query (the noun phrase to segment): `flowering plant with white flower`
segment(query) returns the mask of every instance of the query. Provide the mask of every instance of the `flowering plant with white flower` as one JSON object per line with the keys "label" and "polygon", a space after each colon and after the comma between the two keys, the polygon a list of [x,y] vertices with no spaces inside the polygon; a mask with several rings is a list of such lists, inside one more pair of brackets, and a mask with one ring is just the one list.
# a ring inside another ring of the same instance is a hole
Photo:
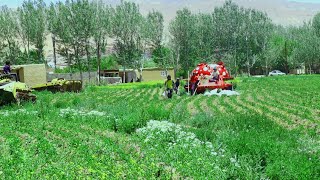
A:
{"label": "flowering plant with white flower", "polygon": [[11,111],[7,111],[9,110],[4,111],[0,111],[0,115],[5,117],[22,114],[23,115],[35,115],[39,112],[37,111],[29,111],[25,109],[17,109],[19,110]]}
{"label": "flowering plant with white flower", "polygon": [[212,142],[205,142],[198,139],[194,133],[183,131],[182,127],[173,123],[166,121],[160,121],[152,120],[147,123],[147,126],[136,130],[137,135],[144,138],[144,143],[149,143],[155,146],[163,145],[170,150],[175,148],[182,149],[190,153],[197,151],[197,149],[205,149],[205,151],[211,155],[215,156],[219,155],[223,157],[224,149],[218,148],[213,147]]}
{"label": "flowering plant with white flower", "polygon": [[157,154],[157,157],[162,157],[154,160],[167,163],[171,166],[182,172],[186,169],[189,169],[184,173],[195,172],[201,172],[201,167],[206,167],[206,171],[205,174],[201,174],[201,176],[211,177],[213,179],[222,179],[231,172],[238,172],[244,168],[238,156],[225,150],[226,147],[222,143],[214,144],[207,141],[203,141],[197,138],[196,134],[184,130],[184,126],[179,125],[166,121],[162,121],[150,120],[145,127],[136,130],[136,134],[144,145],[146,154]]}
{"label": "flowering plant with white flower", "polygon": [[203,141],[197,138],[196,134],[184,130],[185,127],[166,121],[162,121],[150,120],[145,127],[136,130],[136,134],[144,146],[146,154],[151,155],[156,154],[158,158],[153,161],[160,161],[168,164],[172,167],[177,168],[177,170],[187,174],[190,172],[201,172],[201,168],[206,167],[207,171],[203,174],[197,174],[203,176],[210,177],[214,179],[222,179],[228,171],[226,167],[232,166],[235,170],[241,167],[239,161],[235,157],[237,156],[232,156],[230,152],[225,152],[225,146],[221,144],[215,145],[210,142]]}
{"label": "flowering plant with white flower", "polygon": [[74,117],[79,116],[103,116],[106,114],[103,112],[101,112],[93,110],[91,111],[79,110],[68,108],[66,109],[60,109],[60,111],[59,116],[63,117],[68,116]]}

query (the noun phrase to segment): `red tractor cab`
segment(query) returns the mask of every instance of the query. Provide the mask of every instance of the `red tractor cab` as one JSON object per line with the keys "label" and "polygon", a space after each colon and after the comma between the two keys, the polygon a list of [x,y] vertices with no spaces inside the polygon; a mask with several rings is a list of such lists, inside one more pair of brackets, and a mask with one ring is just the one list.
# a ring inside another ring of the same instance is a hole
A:
{"label": "red tractor cab", "polygon": [[225,66],[223,62],[217,62],[219,63],[213,64],[201,63],[197,65],[197,67],[193,70],[188,83],[185,87],[185,89],[191,91],[192,94],[197,93],[203,93],[207,90],[219,89],[226,90],[230,90],[234,89],[232,83],[225,82],[226,80],[230,80],[234,78],[230,76],[230,75]]}

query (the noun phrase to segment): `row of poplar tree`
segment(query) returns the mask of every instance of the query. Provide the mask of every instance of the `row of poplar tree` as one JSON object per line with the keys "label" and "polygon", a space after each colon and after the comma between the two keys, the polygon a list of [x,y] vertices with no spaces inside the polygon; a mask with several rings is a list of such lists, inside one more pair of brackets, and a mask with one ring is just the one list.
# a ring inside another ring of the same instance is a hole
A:
{"label": "row of poplar tree", "polygon": [[230,0],[226,1],[223,6],[214,8],[211,13],[192,13],[189,9],[185,8],[177,11],[175,19],[170,22],[168,27],[169,35],[164,38],[164,19],[162,13],[154,10],[143,16],[140,11],[138,5],[132,2],[121,1],[120,4],[112,6],[101,1],[77,0],[68,0],[47,5],[41,0],[25,0],[20,8],[13,9],[3,6],[0,10],[0,56],[2,60],[10,60],[13,64],[32,63],[45,63],[43,55],[46,38],[50,35],[52,39],[54,56],[55,60],[57,53],[65,57],[69,65],[77,64],[81,73],[84,63],[89,71],[93,57],[97,59],[97,63],[99,68],[101,56],[106,54],[107,44],[112,45],[112,53],[116,58],[117,62],[124,68],[136,68],[141,67],[144,61],[143,57],[147,52],[151,53],[152,60],[161,68],[175,67],[175,71],[185,73],[200,62],[224,61],[231,69],[233,74],[246,73],[250,74],[265,73],[276,68],[288,73],[292,69],[296,68],[302,64],[308,68],[309,72],[319,72],[320,62],[320,14],[316,15],[310,22],[306,22],[300,27],[284,27],[273,23],[266,13],[257,10],[240,7]]}

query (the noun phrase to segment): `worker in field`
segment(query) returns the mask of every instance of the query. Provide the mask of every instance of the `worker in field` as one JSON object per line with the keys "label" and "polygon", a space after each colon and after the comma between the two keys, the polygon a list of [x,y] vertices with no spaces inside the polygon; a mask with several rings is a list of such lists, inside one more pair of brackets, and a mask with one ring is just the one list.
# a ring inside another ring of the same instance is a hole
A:
{"label": "worker in field", "polygon": [[[14,77],[17,82],[19,80],[18,77],[17,73],[11,73],[12,70],[10,61],[6,61],[5,64],[5,66],[3,68],[3,73],[6,74],[8,74],[12,76],[10,77]],[[14,68],[16,70],[19,68]]]}
{"label": "worker in field", "polygon": [[191,95],[194,95],[198,85],[200,81],[199,82],[199,77],[194,71],[193,73],[190,80],[191,86]]}
{"label": "worker in field", "polygon": [[175,87],[174,89],[176,93],[177,95],[178,93],[180,84],[180,80],[178,77],[175,83]]}
{"label": "worker in field", "polygon": [[169,75],[168,74],[167,79],[165,82],[165,86],[167,94],[168,99],[169,98],[172,98],[172,96],[174,84],[173,80],[171,80],[171,76]]}
{"label": "worker in field", "polygon": [[6,61],[5,64],[5,66],[3,68],[3,73],[6,74],[10,74],[11,72],[10,61]]}
{"label": "worker in field", "polygon": [[217,66],[215,66],[214,68],[213,66],[212,79],[211,78],[210,82],[217,82],[219,79],[219,71],[217,70]]}

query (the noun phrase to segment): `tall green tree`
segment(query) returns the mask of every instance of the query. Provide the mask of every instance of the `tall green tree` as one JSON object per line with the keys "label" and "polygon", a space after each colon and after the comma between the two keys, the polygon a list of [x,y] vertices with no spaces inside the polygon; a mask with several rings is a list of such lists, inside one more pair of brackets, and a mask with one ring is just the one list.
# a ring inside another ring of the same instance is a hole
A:
{"label": "tall green tree", "polygon": [[196,50],[197,48],[195,42],[196,37],[196,33],[194,23],[195,25],[196,18],[191,12],[189,9],[185,8],[182,10],[177,11],[177,15],[175,19],[170,23],[169,27],[169,31],[171,35],[172,36],[171,41],[173,48],[173,52],[175,55],[175,76],[176,78],[176,73],[178,69],[178,65],[184,67],[185,74],[191,67],[195,66],[196,58],[197,58],[196,54]]}
{"label": "tall green tree", "polygon": [[141,21],[143,21],[143,18],[140,12],[139,8],[135,3],[122,1],[120,5],[117,6],[113,15],[113,20],[112,24],[113,24],[112,32],[115,38],[115,42],[114,47],[119,63],[123,66],[124,75],[123,80],[126,81],[125,74],[126,67],[132,66],[137,59],[141,58],[142,51],[141,38]]}
{"label": "tall green tree", "polygon": [[226,1],[222,7],[215,8],[212,14],[206,14],[202,13],[194,15],[189,9],[184,9],[177,12],[177,16],[170,24],[169,29],[172,37],[171,39],[173,46],[174,53],[179,60],[177,64],[188,69],[199,62],[208,62],[224,60],[230,66],[236,69],[240,68],[245,71],[250,75],[250,70],[255,66],[257,62],[265,60],[265,56],[263,52],[266,50],[267,46],[273,26],[271,21],[265,13],[252,9],[245,9],[240,7],[231,1]]}
{"label": "tall green tree", "polygon": [[0,8],[0,34],[1,48],[0,50],[4,53],[5,59],[10,59],[11,63],[15,64],[19,63],[17,59],[20,51],[19,48],[19,43],[17,37],[18,33],[17,29],[18,25],[16,19],[14,11],[10,10],[7,6],[3,6],[1,7]]}
{"label": "tall green tree", "polygon": [[84,21],[81,22],[85,24],[83,25],[84,29],[84,45],[87,62],[87,66],[89,77],[89,83],[91,80],[91,49],[90,47],[92,46],[91,41],[90,41],[94,34],[94,29],[95,13],[96,8],[92,3],[88,2],[86,2],[86,3],[82,8],[82,13],[85,14],[85,15],[87,19]]}
{"label": "tall green tree", "polygon": [[22,5],[22,7],[18,8],[19,15],[20,29],[20,33],[23,40],[24,41],[26,41],[27,45],[26,49],[28,54],[30,53],[30,45],[34,45],[37,51],[38,64],[39,63],[44,63],[43,52],[46,33],[46,14],[45,12],[46,6],[43,0],[25,0]]}
{"label": "tall green tree", "polygon": [[[112,36],[111,31],[111,24],[112,22],[111,15],[114,11],[115,10],[111,7],[107,6],[101,1],[93,1],[91,4],[92,7],[93,5],[94,13],[93,19],[94,18],[92,26],[93,39],[95,43],[95,48],[97,59],[98,67],[98,71],[100,74],[101,67],[101,55],[104,48],[107,44],[107,39]],[[100,85],[100,75],[98,77],[98,82]]]}
{"label": "tall green tree", "polygon": [[75,0],[70,2],[68,0],[65,2],[65,6],[62,6],[62,15],[64,15],[63,20],[63,26],[67,32],[63,36],[66,41],[71,45],[76,63],[80,72],[80,77],[83,81],[83,61],[82,57],[86,54],[85,49],[88,42],[88,38],[90,37],[91,27],[91,23],[93,12],[91,9],[90,2],[87,0]]}
{"label": "tall green tree", "polygon": [[163,58],[159,57],[162,55],[158,52],[162,52],[163,48],[162,40],[163,40],[164,21],[162,13],[158,11],[153,10],[148,13],[148,14],[146,18],[143,17],[140,22],[139,29],[140,43],[142,52],[141,57],[136,59],[135,68],[136,68],[140,70],[140,80],[143,80],[142,74],[143,70],[144,63],[146,62],[149,57],[150,54],[152,54],[152,59],[163,60]]}
{"label": "tall green tree", "polygon": [[47,21],[48,25],[47,26],[50,33],[51,33],[53,50],[54,61],[54,65],[55,71],[57,66],[56,48],[57,41],[57,37],[60,31],[62,31],[61,22],[60,23],[59,12],[59,6],[53,3],[52,2],[47,10]]}
{"label": "tall green tree", "polygon": [[309,73],[318,72],[319,72],[320,62],[320,38],[317,34],[317,31],[312,27],[311,23],[305,23],[304,26],[297,28],[293,31],[293,38],[295,41],[296,48],[294,48],[292,53],[293,55],[294,61],[292,62],[300,63],[298,64],[304,63]]}
{"label": "tall green tree", "polygon": [[164,23],[163,25],[164,21],[163,16],[161,12],[152,10],[154,11],[149,12],[147,16],[146,23],[147,43],[155,49],[159,48],[161,45],[163,37]]}
{"label": "tall green tree", "polygon": [[244,36],[246,32],[244,29],[244,25],[247,23],[245,15],[245,9],[240,7],[232,1],[227,0],[222,7],[216,7],[212,14],[212,19],[213,23],[212,27],[211,46],[211,55],[216,58],[219,62],[221,60],[226,61],[226,64],[234,70],[235,74],[237,74],[239,67],[240,62],[237,60],[243,58],[242,54],[243,55],[245,50],[243,49],[244,45]]}
{"label": "tall green tree", "polygon": [[[67,59],[68,64],[69,68],[71,66],[74,55],[72,42],[73,42],[73,36],[72,34],[70,21],[68,17],[70,13],[70,8],[65,4],[61,2],[56,3],[56,8],[58,24],[56,26],[55,35],[55,39],[57,43],[58,41],[57,51],[63,56]],[[66,1],[67,2],[70,4],[70,2]]]}
{"label": "tall green tree", "polygon": [[152,56],[153,61],[160,67],[164,69],[165,69],[166,73],[169,67],[173,65],[173,61],[171,49],[167,47],[163,46],[161,46],[153,51]]}
{"label": "tall green tree", "polygon": [[314,28],[316,35],[320,37],[320,12],[318,13],[313,17],[312,22],[312,27]]}
{"label": "tall green tree", "polygon": [[266,14],[256,10],[251,9],[247,9],[245,12],[245,24],[243,24],[243,29],[245,29],[246,33],[245,32],[245,37],[242,39],[244,47],[247,47],[242,51],[246,56],[245,61],[244,59],[243,63],[247,69],[248,76],[249,74],[250,76],[250,71],[252,67],[254,67],[255,63],[257,63],[257,60],[262,60],[263,58],[262,54],[264,50],[265,51],[268,40],[270,38],[270,34],[272,26],[271,20],[270,20]]}
{"label": "tall green tree", "polygon": [[202,13],[198,14],[197,14],[195,18],[196,18],[195,25],[194,23],[196,33],[195,35],[196,37],[194,42],[198,48],[196,50],[196,54],[200,61],[210,61],[212,60],[212,56],[215,49],[215,40],[214,31],[211,29],[214,29],[213,18],[211,14],[207,14]]}

